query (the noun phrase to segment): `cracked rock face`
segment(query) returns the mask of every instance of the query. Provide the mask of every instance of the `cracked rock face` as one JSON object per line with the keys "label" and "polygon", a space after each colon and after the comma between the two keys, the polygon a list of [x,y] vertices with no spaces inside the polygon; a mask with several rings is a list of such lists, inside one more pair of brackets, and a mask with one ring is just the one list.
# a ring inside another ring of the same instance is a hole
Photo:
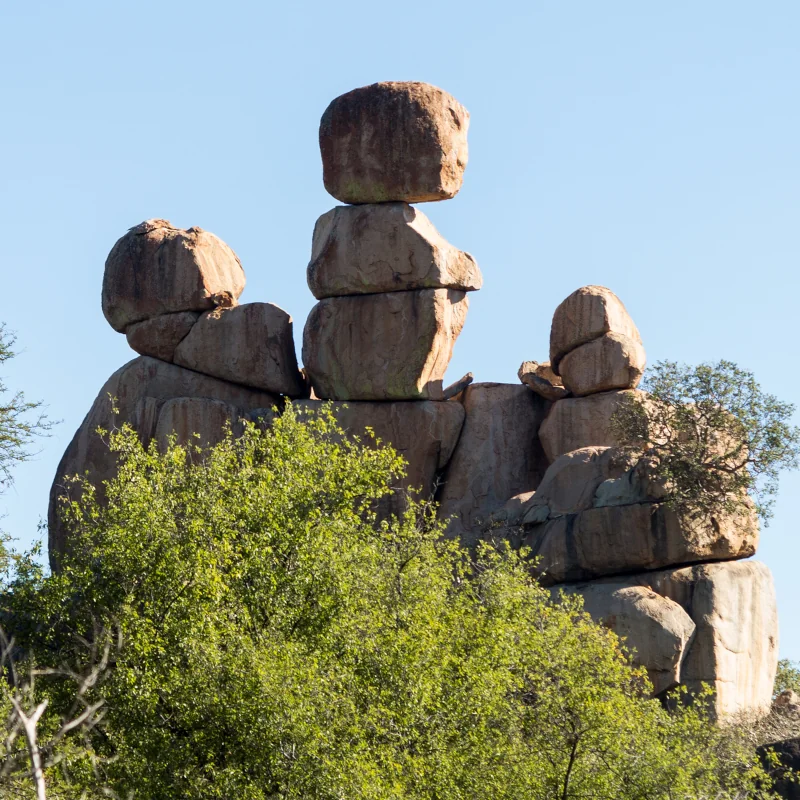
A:
{"label": "cracked rock face", "polygon": [[183,230],[175,227],[165,220],[149,220],[131,229],[114,245],[106,261],[102,293],[102,310],[110,325],[119,332],[125,332],[129,325],[160,315],[184,311],[202,311],[216,307],[234,305],[246,285],[244,272],[237,256],[220,238],[198,227]]}
{"label": "cracked rock face", "polygon": [[467,160],[467,134],[469,115],[465,108],[448,93],[429,84],[417,82],[382,82],[353,90],[333,100],[323,114],[320,125],[319,138],[323,167],[323,179],[326,190],[340,202],[354,204],[400,201],[411,203],[444,200],[454,197],[461,187]]}
{"label": "cracked rock face", "polygon": [[561,374],[560,363],[563,357],[576,348],[610,333],[621,335],[641,344],[639,332],[620,299],[609,289],[599,286],[586,286],[575,291],[557,307],[552,322],[550,340],[550,361],[556,374]]}
{"label": "cracked rock face", "polygon": [[225,309],[220,308],[203,314],[174,351],[174,363],[217,378],[263,390],[293,397],[307,396],[304,379],[298,368],[294,346],[292,318],[282,309],[272,303],[251,303]]}
{"label": "cracked rock face", "polygon": [[167,362],[172,362],[174,357],[175,349],[187,335],[200,316],[199,312],[188,312],[160,315],[131,325],[125,330],[128,343],[132,349],[141,355],[151,356]]}
{"label": "cracked rock face", "polygon": [[641,342],[623,334],[608,333],[572,350],[561,359],[559,366],[559,372],[565,387],[572,394],[578,397],[605,391],[636,388],[641,380],[646,364],[645,352]]}
{"label": "cracked rock face", "polygon": [[450,520],[446,534],[454,538],[458,537],[470,547],[476,543],[493,513],[504,506],[510,498],[538,487],[548,465],[538,442],[538,430],[550,403],[520,384],[476,383],[467,387],[460,397],[466,413],[465,423],[457,447],[445,474],[445,481],[439,497],[441,519]]}
{"label": "cracked rock face", "polygon": [[442,237],[423,213],[405,203],[391,203],[336,207],[319,218],[314,231],[311,260],[307,270],[308,285],[316,298],[377,293],[430,288],[448,288],[470,291],[479,290],[482,284],[482,276],[472,256],[455,248]]}
{"label": "cracked rock face", "polygon": [[[114,373],[104,385],[66,450],[59,464],[51,491],[48,516],[50,564],[55,565],[67,546],[66,533],[58,514],[58,499],[65,491],[65,477],[86,473],[102,496],[102,482],[112,478],[117,468],[116,456],[97,433],[98,427],[108,431],[125,423],[130,423],[145,445],[155,436],[162,438],[174,430],[182,441],[188,441],[191,433],[199,433],[198,443],[218,441],[225,419],[245,417],[252,409],[269,408],[279,404],[279,398],[272,394],[223,381],[149,357],[139,357],[129,362]],[[114,415],[110,398],[114,398],[119,413]]]}
{"label": "cracked rock face", "polygon": [[446,289],[427,289],[350,297],[338,297],[322,300],[312,310],[305,325],[302,350],[305,370],[317,398],[343,400],[443,400],[442,381],[451,357],[454,344],[464,324],[468,307],[468,299],[464,292]]}

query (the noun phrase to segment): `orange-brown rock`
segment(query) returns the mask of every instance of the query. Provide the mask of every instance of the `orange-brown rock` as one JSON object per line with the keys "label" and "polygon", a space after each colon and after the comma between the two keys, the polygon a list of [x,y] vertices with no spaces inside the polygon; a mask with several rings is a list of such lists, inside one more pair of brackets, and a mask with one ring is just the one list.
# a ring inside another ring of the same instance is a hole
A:
{"label": "orange-brown rock", "polygon": [[544,581],[551,584],[589,579],[701,562],[746,558],[754,554],[758,543],[758,520],[752,508],[690,521],[663,503],[640,503],[631,505],[596,507],[573,514],[558,516],[531,528],[524,537],[524,544],[531,548],[531,556],[540,558],[535,570],[542,573]]}
{"label": "orange-brown rock", "polygon": [[298,368],[294,346],[292,317],[282,309],[271,303],[250,303],[226,309],[221,308],[203,314],[175,350],[174,359],[176,364],[219,378],[270,392],[296,397],[307,396],[303,377]]}
{"label": "orange-brown rock", "polygon": [[131,229],[114,245],[106,261],[102,294],[102,308],[107,320],[116,331],[125,332],[129,325],[155,316],[183,311],[202,311],[216,307],[234,305],[245,285],[245,276],[236,254],[218,237],[198,227],[183,230],[175,227],[165,220],[149,220]]}
{"label": "orange-brown rock", "polygon": [[[97,432],[98,428],[108,431],[129,422],[147,444],[159,430],[161,412],[166,403],[176,398],[192,398],[194,412],[198,409],[196,399],[208,399],[235,408],[239,416],[245,417],[250,410],[274,407],[280,400],[276,396],[223,381],[149,357],[139,357],[129,362],[114,373],[101,389],[91,408],[67,448],[59,464],[51,491],[48,517],[50,562],[55,564],[67,545],[69,532],[60,518],[58,498],[66,491],[65,477],[86,474],[102,496],[102,482],[113,477],[117,467],[117,458]],[[220,420],[217,406],[212,406],[207,417],[192,413],[201,441],[214,441],[219,436]],[[160,433],[174,429],[175,425],[161,422]],[[184,439],[188,431],[181,422],[177,430]],[[177,407],[166,412],[175,421]],[[115,404],[118,414],[113,411]]]}
{"label": "orange-brown rock", "polygon": [[559,372],[565,386],[573,395],[578,397],[605,391],[636,388],[641,380],[646,364],[645,352],[641,342],[624,335],[615,333],[608,333],[572,350],[563,357],[559,365]]}
{"label": "orange-brown rock", "polygon": [[382,82],[353,90],[333,100],[322,116],[319,137],[323,166],[323,179],[326,190],[338,200],[350,204],[402,201],[412,203],[452,198],[460,190],[467,161],[467,134],[469,115],[465,108],[449,94],[436,87],[421,82]]}
{"label": "orange-brown rock", "polygon": [[482,276],[473,257],[449,244],[421,211],[404,202],[336,207],[319,218],[314,229],[311,260],[307,270],[308,285],[317,300],[329,297],[432,288],[449,288],[471,291],[481,289]]}
{"label": "orange-brown rock", "polygon": [[535,361],[524,361],[518,371],[518,376],[521,382],[533,391],[552,402],[568,397],[569,392],[564,386],[562,379],[552,369],[549,362],[540,363]]}
{"label": "orange-brown rock", "polygon": [[460,538],[468,546],[476,543],[494,512],[503,507],[510,498],[537,488],[547,468],[547,462],[537,440],[537,432],[550,403],[520,384],[476,383],[467,387],[460,397],[466,412],[464,427],[454,454],[447,469],[439,498],[439,517],[448,521],[448,536]]}
{"label": "orange-brown rock", "polygon": [[550,362],[556,373],[561,374],[560,365],[561,359],[572,350],[608,333],[620,334],[641,343],[639,332],[620,299],[609,289],[599,286],[585,286],[575,291],[557,307],[552,322],[550,340]]}
{"label": "orange-brown rock", "polygon": [[443,396],[442,380],[450,360],[454,344],[464,324],[468,307],[468,299],[464,292],[446,289],[424,290],[324,299],[312,309],[305,326],[303,341],[304,368],[317,398],[344,400],[390,400],[423,399],[441,400]]}
{"label": "orange-brown rock", "polygon": [[188,311],[161,315],[130,325],[126,330],[126,335],[128,343],[132,349],[141,355],[151,356],[167,362],[173,362],[175,349],[190,331],[199,317],[199,312]]}
{"label": "orange-brown rock", "polygon": [[[360,437],[362,442],[372,446],[376,441],[366,432],[369,427],[379,441],[393,447],[407,462],[406,477],[400,481],[400,490],[388,498],[383,512],[397,513],[405,507],[405,490],[418,490],[420,499],[431,499],[437,485],[437,478],[449,462],[458,441],[465,416],[464,407],[458,402],[409,401],[403,402],[361,402],[331,403],[330,407],[338,423],[347,434]],[[321,401],[306,400],[293,402],[293,408],[304,413],[315,413],[326,404]]]}
{"label": "orange-brown rock", "polygon": [[549,460],[553,461],[560,455],[586,447],[597,446],[609,447],[623,444],[616,433],[612,422],[615,412],[632,396],[645,397],[644,393],[629,391],[615,391],[595,394],[579,398],[567,398],[554,403],[539,432],[539,437]]}

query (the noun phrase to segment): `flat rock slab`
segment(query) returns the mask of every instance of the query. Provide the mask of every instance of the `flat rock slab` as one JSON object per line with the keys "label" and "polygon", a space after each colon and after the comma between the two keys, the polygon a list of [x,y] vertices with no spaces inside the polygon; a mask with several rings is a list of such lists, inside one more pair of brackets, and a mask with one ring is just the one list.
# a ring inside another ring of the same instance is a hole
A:
{"label": "flat rock slab", "polygon": [[174,227],[167,220],[149,220],[131,229],[115,244],[106,260],[102,292],[102,308],[108,322],[116,331],[125,332],[129,325],[156,316],[183,311],[201,311],[234,304],[245,287],[245,276],[238,257],[220,238],[196,226],[185,230]]}
{"label": "flat rock slab", "polygon": [[687,523],[674,511],[664,504],[641,503],[632,505],[600,507],[558,517],[530,528],[523,537],[523,544],[530,547],[531,556],[539,559],[535,569],[545,583],[550,584],[591,579],[696,562],[746,558],[755,554],[758,541],[758,521],[751,509],[740,513]]}
{"label": "flat rock slab", "polygon": [[[113,374],[101,389],[89,412],[78,429],[60,461],[51,491],[48,515],[50,560],[53,566],[66,547],[69,533],[58,516],[58,499],[64,492],[64,477],[86,473],[102,497],[102,481],[113,478],[117,467],[116,457],[97,433],[98,427],[108,431],[127,423],[131,424],[146,445],[158,432],[162,434],[177,427],[182,436],[188,432],[186,426],[177,424],[175,406],[168,412],[176,424],[159,423],[162,409],[167,402],[179,398],[205,399],[219,402],[235,409],[243,417],[252,409],[274,407],[279,401],[279,397],[223,381],[149,357],[140,357],[129,362]],[[193,416],[202,440],[212,441],[219,436],[217,406],[208,406],[209,416],[204,418],[194,405]],[[118,415],[113,413],[111,397],[115,398]]]}
{"label": "flat rock slab", "polygon": [[522,363],[518,371],[518,376],[521,382],[533,391],[552,402],[563,399],[569,395],[569,391],[565,388],[561,377],[555,374],[548,362],[527,361]]}
{"label": "flat rock slab", "polygon": [[266,391],[297,397],[307,396],[305,383],[298,367],[294,346],[292,318],[282,309],[271,303],[250,303],[226,309],[219,309],[203,314],[175,350],[174,363],[219,378]]}
{"label": "flat rock slab", "polygon": [[468,299],[464,292],[446,289],[429,289],[352,297],[339,297],[322,300],[312,309],[305,326],[303,341],[303,359],[305,370],[317,398],[343,400],[403,400],[422,399],[441,400],[443,396],[442,381],[451,357],[454,344],[464,324],[468,308]]}
{"label": "flat rock slab", "polygon": [[509,499],[523,492],[535,490],[548,467],[538,439],[538,429],[547,412],[549,403],[520,384],[476,383],[469,386],[460,397],[466,412],[464,427],[453,457],[446,471],[443,485],[439,497],[439,518],[449,519],[448,536],[461,538],[465,544],[472,546],[480,539],[493,512],[503,507]]}
{"label": "flat rock slab", "polygon": [[559,372],[567,391],[578,397],[605,391],[637,388],[646,366],[646,356],[642,343],[625,335],[614,333],[608,333],[567,353],[562,359],[559,366]]}
{"label": "flat rock slab", "polygon": [[617,435],[612,424],[614,413],[633,396],[644,397],[645,393],[629,391],[615,391],[595,394],[580,398],[567,398],[554,403],[547,418],[541,426],[540,435],[541,442],[549,460],[553,461],[562,454],[592,446],[602,446],[609,447],[624,444]]}
{"label": "flat rock slab", "polygon": [[128,343],[132,349],[141,355],[151,356],[171,363],[174,357],[175,349],[188,334],[200,316],[199,312],[188,312],[160,315],[131,325],[125,330]]}
{"label": "flat rock slab", "polygon": [[608,333],[620,334],[641,343],[639,332],[620,299],[611,290],[601,286],[585,286],[575,291],[557,307],[552,321],[550,339],[550,361],[556,373],[560,375],[560,362],[565,355],[576,348]]}
{"label": "flat rock slab", "polygon": [[683,663],[695,636],[696,624],[681,605],[646,586],[637,585],[635,581],[597,581],[583,584],[567,591],[582,595],[585,610],[597,622],[612,630],[624,640],[624,645],[632,654],[632,662],[646,668],[656,696],[674,688],[681,683]]}
{"label": "flat rock slab", "polygon": [[405,494],[407,490],[419,491],[419,499],[431,499],[436,489],[438,476],[449,462],[456,447],[465,417],[464,407],[458,402],[413,401],[409,402],[365,402],[327,403],[323,401],[306,400],[293,402],[293,407],[304,413],[318,413],[319,409],[328,406],[344,431],[368,444],[376,442],[365,431],[370,427],[379,441],[393,447],[408,463],[406,476],[398,493],[389,499],[382,514],[401,512],[405,506]]}
{"label": "flat rock slab", "polygon": [[404,202],[336,207],[319,218],[314,229],[311,260],[307,270],[308,285],[317,300],[330,297],[433,288],[451,288],[466,291],[479,290],[482,284],[482,275],[473,257],[449,244],[421,211]]}
{"label": "flat rock slab", "polygon": [[455,98],[437,87],[418,82],[382,82],[356,89],[333,100],[321,117],[319,140],[323,166],[323,179],[326,190],[338,200],[346,204],[437,201],[454,197],[461,187],[468,154],[467,146],[468,112]]}

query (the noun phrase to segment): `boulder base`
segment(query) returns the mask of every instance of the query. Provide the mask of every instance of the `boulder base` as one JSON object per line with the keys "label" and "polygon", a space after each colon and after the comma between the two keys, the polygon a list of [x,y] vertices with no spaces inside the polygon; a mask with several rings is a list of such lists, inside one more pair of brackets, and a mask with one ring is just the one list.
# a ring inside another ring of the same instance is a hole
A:
{"label": "boulder base", "polygon": [[351,297],[339,297],[322,300],[312,309],[305,326],[303,342],[303,359],[306,372],[317,398],[344,400],[397,400],[424,399],[439,400],[443,398],[442,380],[450,360],[454,344],[464,324],[469,301],[464,292],[444,288]]}
{"label": "boulder base", "polygon": [[436,87],[421,82],[382,82],[353,90],[333,100],[322,116],[319,137],[323,166],[323,179],[326,190],[340,202],[354,204],[400,201],[412,203],[452,198],[460,190],[467,161],[467,134],[469,115],[465,108],[449,94]]}
{"label": "boulder base", "polygon": [[[146,445],[157,432],[162,435],[176,426],[160,420],[162,410],[166,403],[177,398],[214,400],[233,408],[243,417],[252,409],[274,407],[280,399],[267,393],[232,384],[148,357],[140,357],[129,362],[112,375],[100,391],[89,412],[78,429],[60,461],[50,495],[48,518],[50,560],[54,567],[67,545],[68,533],[59,516],[58,499],[65,491],[65,477],[85,474],[102,494],[102,482],[113,477],[117,464],[116,457],[97,432],[98,428],[108,431],[125,423],[131,424]],[[194,404],[192,417],[202,441],[215,441],[219,435],[220,419],[217,407],[207,407],[211,413],[205,418]],[[173,406],[165,412],[172,420],[176,420],[177,407]],[[182,422],[177,432],[185,438],[186,428]],[[119,413],[114,415],[110,398],[114,398]]]}
{"label": "boulder base", "polygon": [[311,259],[307,271],[308,286],[316,298],[378,293],[429,288],[448,288],[470,291],[479,290],[482,284],[482,276],[473,257],[455,248],[444,239],[421,211],[405,203],[385,203],[354,206],[339,206],[321,216],[315,225]]}
{"label": "boulder base", "polygon": [[292,319],[284,310],[270,303],[251,303],[227,309],[219,309],[203,314],[175,351],[174,360],[176,364],[219,378],[266,391],[299,397],[306,393],[303,377],[298,368],[294,347]]}
{"label": "boulder base", "polygon": [[233,305],[244,290],[245,277],[238,257],[221,239],[198,227],[183,230],[175,227],[165,220],[149,220],[131,229],[114,245],[106,261],[102,292],[102,310],[114,330],[124,333],[129,325],[156,316],[183,311],[202,311],[216,307]]}

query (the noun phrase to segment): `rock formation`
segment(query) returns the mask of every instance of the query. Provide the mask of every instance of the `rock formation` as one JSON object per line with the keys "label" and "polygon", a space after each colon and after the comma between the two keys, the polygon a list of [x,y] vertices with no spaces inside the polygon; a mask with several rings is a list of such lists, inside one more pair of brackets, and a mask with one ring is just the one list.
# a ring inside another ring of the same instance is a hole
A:
{"label": "rock formation", "polygon": [[325,188],[343,204],[320,216],[314,230],[306,282],[317,301],[303,332],[304,375],[296,364],[291,317],[275,305],[259,302],[237,305],[246,280],[239,259],[225,243],[201,228],[177,229],[164,220],[150,220],[133,228],[115,244],[106,262],[102,299],[104,315],[139,355],[108,379],[62,458],[52,489],[49,522],[51,560],[55,567],[70,543],[58,513],[59,497],[75,488],[65,478],[84,473],[99,487],[113,475],[117,463],[97,431],[129,422],[144,443],[169,439],[208,445],[218,441],[227,425],[239,431],[242,419],[268,423],[290,398],[301,414],[314,415],[327,400],[346,435],[392,444],[408,461],[406,480],[378,511],[384,516],[404,509],[409,488],[436,499],[448,534],[473,547],[483,537],[507,537],[536,557],[531,570],[554,591],[582,595],[587,612],[622,636],[660,695],[680,683],[697,690],[703,681],[715,687],[718,714],[768,709],[777,661],[777,623],[771,575],[763,564],[740,560],[755,554],[759,529],[752,509],[686,522],[669,506],[666,488],[648,460],[625,445],[612,419],[622,403],[634,396],[646,398],[637,388],[646,364],[640,333],[618,296],[601,286],[579,288],[557,307],[552,322],[548,362],[524,361],[518,383],[472,383],[472,373],[446,388],[442,385],[453,347],[466,319],[469,292],[481,289],[482,277],[474,258],[445,241],[414,203],[452,198],[460,189],[467,158],[468,113],[452,96],[422,83],[378,83],[335,98],[323,115],[319,131]]}

